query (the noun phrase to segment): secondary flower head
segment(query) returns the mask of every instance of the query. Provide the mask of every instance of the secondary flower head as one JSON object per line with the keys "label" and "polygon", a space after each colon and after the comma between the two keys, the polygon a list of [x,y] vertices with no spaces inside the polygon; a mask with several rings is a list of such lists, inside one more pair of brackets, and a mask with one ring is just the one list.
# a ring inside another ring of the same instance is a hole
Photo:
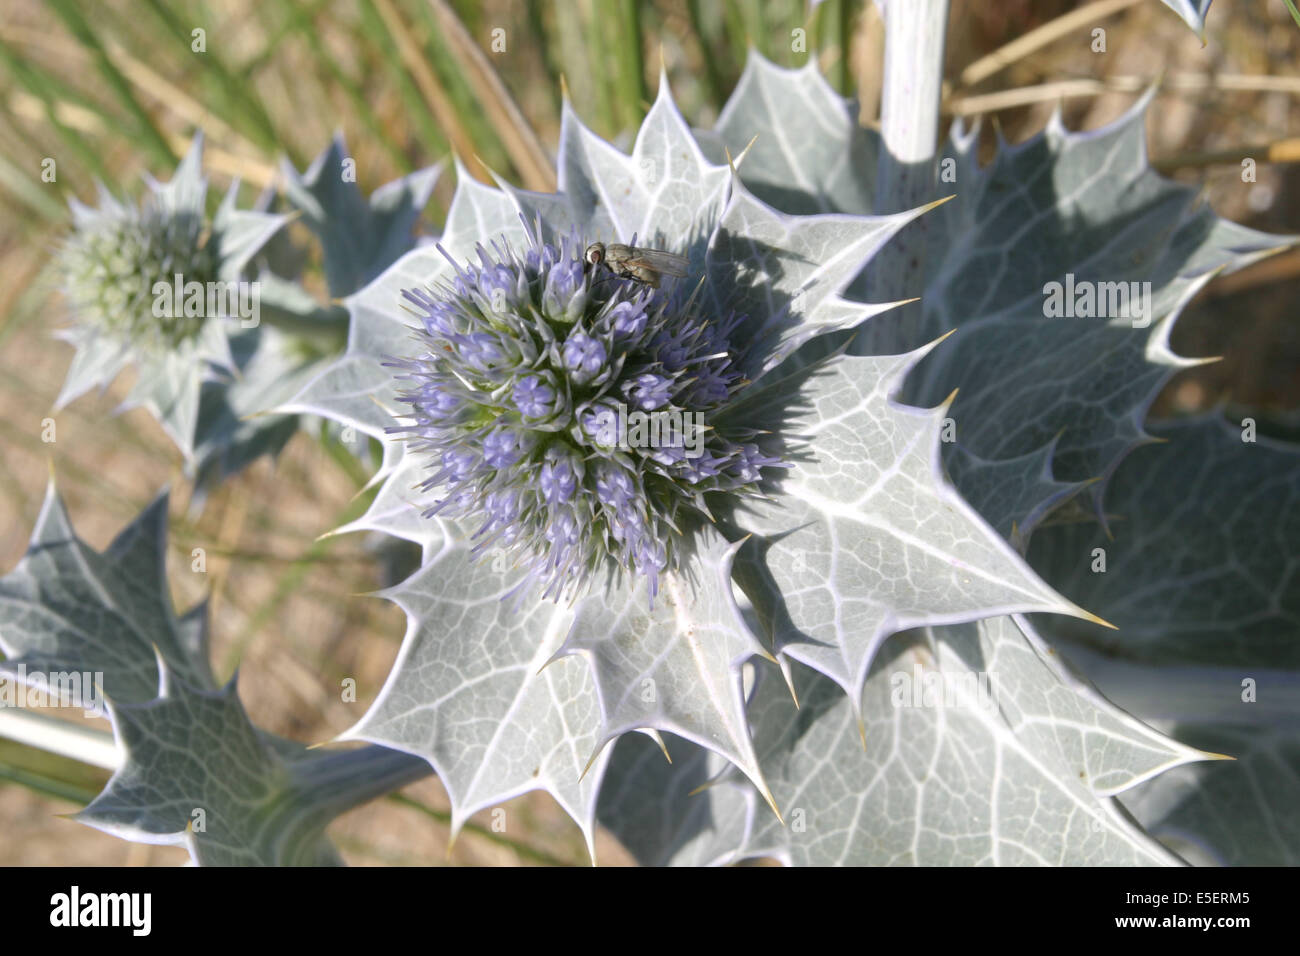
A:
{"label": "secondary flower head", "polygon": [[98,209],[79,217],[78,228],[66,239],[59,258],[65,288],[80,323],[124,343],[144,348],[172,348],[196,336],[205,319],[176,309],[155,310],[154,284],[161,281],[170,287],[176,275],[204,284],[216,279],[219,260],[200,209],[171,207],[151,193],[137,207],[108,200]]}
{"label": "secondary flower head", "polygon": [[705,494],[756,495],[763,467],[779,464],[744,427],[714,427],[710,417],[748,383],[733,361],[731,338],[744,317],[711,314],[681,289],[671,292],[591,273],[582,261],[586,242],[574,233],[550,244],[534,240],[522,254],[499,244],[477,247],[478,264],[453,263],[453,276],[435,288],[402,290],[408,309],[420,319],[413,356],[393,360],[414,424],[395,427],[427,461],[431,473],[422,486],[437,496],[425,513],[467,520],[481,550],[501,547],[543,583],[545,596],[571,596],[598,571],[645,575],[654,595],[660,573],[675,566],[694,520],[709,514]]}
{"label": "secondary flower head", "polygon": [[[55,404],[60,408],[94,388],[104,388],[129,366],[135,368],[135,383],[122,407],[146,407],[177,444],[201,485],[278,446],[271,430],[284,435],[283,418],[259,415],[248,428],[230,429],[226,416],[206,414],[214,408],[239,408],[249,413],[271,409],[289,368],[303,364],[283,348],[287,338],[263,335],[259,325],[261,292],[253,270],[266,268],[266,259],[249,268],[287,218],[263,211],[237,208],[238,182],[234,182],[212,215],[208,215],[208,184],[202,173],[202,137],[198,135],[167,183],[146,176],[146,190],[138,204],[117,199],[101,185],[95,207],[71,199],[72,229],[63,242],[57,262],[73,322],[55,334],[77,350]],[[237,389],[236,398],[221,397],[229,389]],[[287,301],[282,313],[300,309]],[[253,370],[274,370],[263,376]]]}

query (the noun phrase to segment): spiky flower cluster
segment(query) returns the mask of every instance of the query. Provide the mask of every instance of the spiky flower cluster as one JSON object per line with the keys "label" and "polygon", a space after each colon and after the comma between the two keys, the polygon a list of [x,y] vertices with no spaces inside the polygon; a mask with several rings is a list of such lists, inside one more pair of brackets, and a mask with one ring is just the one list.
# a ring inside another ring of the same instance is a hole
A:
{"label": "spiky flower cluster", "polygon": [[137,207],[109,201],[91,215],[82,217],[75,232],[65,241],[59,259],[65,289],[80,323],[108,334],[111,338],[145,349],[171,349],[197,335],[204,317],[168,310],[155,314],[153,287],[159,280],[171,286],[176,275],[204,284],[216,278],[218,259],[201,214],[187,209],[170,208],[151,194]]}
{"label": "spiky flower cluster", "polygon": [[[746,383],[733,360],[733,336],[743,316],[706,317],[682,288],[672,294],[592,272],[583,264],[583,242],[573,235],[553,244],[535,241],[521,258],[508,248],[478,246],[479,265],[454,264],[454,277],[432,289],[406,289],[402,294],[420,320],[417,355],[390,363],[404,382],[414,424],[393,428],[431,459],[424,489],[438,496],[425,513],[469,520],[480,551],[498,548],[542,582],[547,597],[571,596],[599,570],[646,575],[653,597],[660,573],[675,566],[692,522],[709,514],[705,494],[756,495],[762,468],[780,464],[761,449],[752,430],[715,427],[712,418]],[[655,419],[666,425],[656,442],[628,438],[626,422]],[[671,423],[686,423],[674,435]]]}

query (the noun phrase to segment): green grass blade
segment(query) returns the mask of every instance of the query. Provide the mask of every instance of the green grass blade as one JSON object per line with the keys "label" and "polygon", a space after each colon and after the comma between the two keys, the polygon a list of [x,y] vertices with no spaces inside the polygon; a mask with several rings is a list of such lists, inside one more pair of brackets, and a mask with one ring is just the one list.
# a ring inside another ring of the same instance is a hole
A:
{"label": "green grass blade", "polygon": [[699,52],[704,68],[701,78],[705,85],[708,101],[719,107],[724,102],[726,95],[726,86],[718,59],[714,53],[714,43],[711,38],[713,31],[704,18],[701,8],[701,0],[687,0],[686,6],[691,25],[690,35],[699,48]]}
{"label": "green grass blade", "polygon": [[[68,128],[58,116],[59,98],[41,70],[33,65],[23,62],[4,41],[0,39],[0,60],[18,80],[24,86],[45,105],[46,120],[59,135],[60,139],[103,181],[111,181],[113,177],[102,160],[102,150],[95,148],[84,135]],[[59,185],[55,188],[62,191],[63,186]]]}
{"label": "green grass blade", "polygon": [[143,144],[155,161],[166,167],[174,166],[178,158],[171,148],[166,138],[136,97],[131,85],[112,61],[103,45],[82,15],[76,3],[71,0],[48,0],[51,6],[73,35],[92,56],[96,67],[118,99],[136,121]]}
{"label": "green grass blade", "polygon": [[586,47],[591,56],[589,71],[583,79],[594,96],[599,131],[608,138],[622,131],[614,102],[614,94],[609,83],[610,65],[601,18],[606,15],[601,6],[586,3],[581,5],[579,16]]}
{"label": "green grass blade", "polygon": [[605,18],[610,35],[609,49],[615,53],[615,87],[623,127],[629,129],[638,128],[644,114],[643,105],[649,98],[645,83],[645,68],[640,21],[638,15],[639,4],[632,0],[619,0],[610,6]]}
{"label": "green grass blade", "polygon": [[[270,153],[283,149],[295,163],[302,165],[306,161],[277,132],[271,119],[260,99],[251,87],[252,72],[243,69],[239,76],[230,68],[214,46],[209,45],[201,55],[202,63],[215,78],[222,93],[219,112],[223,119]],[[161,0],[145,0],[146,5],[174,38],[188,49],[193,40],[190,28],[179,20],[174,11]]]}
{"label": "green grass blade", "polygon": [[394,164],[399,173],[410,173],[416,166],[375,114],[360,84],[347,74],[322,41],[316,22],[317,14],[329,0],[322,0],[311,7],[291,7],[293,12],[287,25],[306,41],[313,55],[347,97],[352,107],[352,115],[359,117],[366,128],[384,150]]}
{"label": "green grass blade", "polygon": [[466,72],[459,67],[448,45],[448,39],[435,20],[430,4],[422,2],[417,5],[424,31],[424,47],[428,59],[461,118],[477,155],[488,165],[499,172],[513,171],[517,175],[519,171],[510,160],[502,143],[487,121],[484,111],[469,86]]}
{"label": "green grass blade", "polygon": [[419,91],[411,77],[403,67],[400,55],[387,31],[381,17],[370,0],[361,0],[357,7],[361,16],[360,22],[365,40],[380,53],[388,74],[397,82],[399,93],[425,150],[431,157],[443,155],[450,151],[449,141],[433,121]]}

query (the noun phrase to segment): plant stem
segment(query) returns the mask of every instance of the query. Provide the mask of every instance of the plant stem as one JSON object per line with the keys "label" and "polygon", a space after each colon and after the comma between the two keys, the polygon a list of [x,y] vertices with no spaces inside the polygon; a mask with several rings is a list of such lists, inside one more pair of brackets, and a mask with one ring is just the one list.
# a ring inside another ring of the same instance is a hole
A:
{"label": "plant stem", "polygon": [[346,309],[339,306],[323,306],[311,315],[300,315],[287,310],[263,305],[260,320],[291,335],[297,336],[328,348],[332,351],[346,346],[350,318]]}
{"label": "plant stem", "polygon": [[83,807],[93,801],[99,791],[93,789],[79,786],[0,761],[0,780],[18,785],[45,796],[67,801]]}
{"label": "plant stem", "polygon": [[0,708],[0,736],[65,757],[108,770],[116,770],[121,761],[113,738],[110,734],[61,719],[20,708]]}
{"label": "plant stem", "polygon": [[[934,162],[937,142],[945,41],[949,0],[889,0],[885,7],[886,46],[881,108],[882,149],[877,170],[875,214],[884,215],[914,208],[934,199]],[[925,216],[903,229],[881,252],[889,261],[877,269],[872,295],[878,301],[892,301],[919,295],[924,275],[925,221]]]}
{"label": "plant stem", "polygon": [[324,812],[326,818],[331,818],[433,774],[432,767],[423,758],[377,745],[368,745],[358,749],[334,751],[316,751],[290,767],[293,786],[302,800],[310,802],[315,810]]}

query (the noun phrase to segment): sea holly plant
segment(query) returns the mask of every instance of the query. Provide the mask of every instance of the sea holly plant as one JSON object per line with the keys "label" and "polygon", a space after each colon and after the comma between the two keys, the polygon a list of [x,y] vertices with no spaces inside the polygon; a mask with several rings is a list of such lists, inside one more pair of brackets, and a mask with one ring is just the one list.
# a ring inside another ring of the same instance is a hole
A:
{"label": "sea holly plant", "polygon": [[[699,748],[673,747],[671,766],[645,742],[621,744],[605,783],[599,817],[646,864],[725,863],[753,857],[775,858],[789,865],[1166,865],[1176,858],[1142,832],[1114,797],[1166,770],[1205,758],[1203,753],[1169,740],[1115,707],[1061,666],[1023,618],[1003,616],[970,623],[905,631],[878,655],[856,708],[835,682],[796,664],[792,694],[776,668],[766,664],[749,706],[756,750],[786,822],[755,803],[753,789],[737,782],[734,772]],[[969,679],[974,672],[993,675],[987,686]],[[1025,805],[1033,807],[1034,825],[1025,824]],[[712,783],[704,793],[691,795],[691,789]]]}
{"label": "sea holly plant", "polygon": [[[816,337],[855,327],[889,305],[849,302],[840,293],[891,235],[924,210],[887,216],[785,215],[750,194],[731,167],[707,161],[671,101],[665,82],[629,156],[601,142],[566,110],[560,149],[560,192],[544,196],[465,183],[457,193],[438,249],[418,248],[349,301],[354,323],[348,354],[289,407],[345,420],[389,442],[391,473],[371,512],[354,525],[419,541],[430,556],[460,553],[468,568],[426,577],[437,593],[413,617],[404,652],[375,706],[351,734],[431,758],[442,776],[500,780],[480,805],[549,781],[556,771],[529,759],[482,765],[502,737],[527,735],[543,757],[592,767],[570,777],[560,803],[571,806],[600,783],[602,744],[632,729],[671,733],[724,754],[769,798],[745,716],[742,671],[755,656],[812,661],[856,697],[874,652],[891,628],[1029,610],[1084,614],[1047,588],[943,481],[935,456],[943,411],[897,407],[891,396],[921,353],[883,358],[838,356],[790,377],[782,363]],[[587,240],[636,236],[687,259],[687,274],[674,290],[616,287],[583,264]],[[500,647],[479,665],[500,689],[489,695],[452,695],[439,687],[454,642],[495,643],[513,601],[540,601],[542,618],[525,629],[513,660]],[[630,410],[704,416],[711,435],[695,459],[682,448],[603,447],[601,426]],[[762,621],[746,620],[732,579],[737,549],[754,532],[773,543],[743,580]],[[556,667],[590,672],[590,702],[544,689]],[[445,752],[437,731],[461,724],[483,728],[481,743]]]}
{"label": "sea holly plant", "polygon": [[1162,0],[1165,4],[1177,13],[1196,33],[1204,43],[1205,24],[1212,0]]}
{"label": "sea holly plant", "polygon": [[[1199,417],[1161,424],[1152,430],[1164,443],[1141,449],[1117,471],[1106,505],[1115,514],[1110,537],[1095,525],[1065,524],[1043,530],[1029,554],[1037,569],[1119,625],[1115,638],[1043,618],[1042,630],[1118,702],[1139,717],[1196,747],[1234,756],[1236,760],[1192,765],[1153,779],[1121,798],[1141,824],[1192,861],[1224,864],[1295,865],[1299,859],[1294,807],[1300,795],[1300,648],[1295,638],[1300,611],[1295,580],[1294,544],[1300,531],[1296,497],[1300,490],[1300,449],[1253,433],[1255,419],[1230,421],[1218,410]],[[1100,556],[1106,561],[1103,574],[1091,571]]]}
{"label": "sea holly plant", "polygon": [[[1104,492],[1104,480],[1128,452],[1149,440],[1142,427],[1148,405],[1176,371],[1200,361],[1177,356],[1168,339],[1181,310],[1217,271],[1239,268],[1282,248],[1288,240],[1244,228],[1220,218],[1198,200],[1197,190],[1161,178],[1147,163],[1144,123],[1149,94],[1113,124],[1087,133],[1069,132],[1056,115],[1043,132],[1013,147],[1002,143],[996,156],[982,168],[975,159],[979,132],[958,122],[937,156],[931,196],[956,195],[923,219],[920,301],[863,326],[856,350],[896,351],[952,334],[909,375],[901,396],[911,404],[935,405],[957,390],[951,410],[956,439],[941,446],[956,481],[975,480],[987,463],[1041,454],[1051,445],[1052,474],[1060,481],[1092,482],[1092,494]],[[715,129],[697,134],[710,155],[722,155],[757,138],[739,171],[754,193],[789,213],[868,213],[878,205],[874,183],[883,146],[878,136],[856,124],[856,107],[839,97],[813,68],[783,70],[754,55]],[[1085,293],[1103,292],[1101,311],[1051,314],[1047,308],[1053,283],[1081,304]],[[804,105],[797,118],[778,120],[768,104],[796,98]],[[882,280],[872,263],[850,291],[864,297]],[[1129,314],[1106,316],[1108,294],[1122,286]],[[805,161],[791,146],[813,137],[815,129],[823,146]],[[1038,502],[1026,502],[1025,515],[1038,510],[1056,494],[1048,484]],[[776,129],[777,122],[801,124],[793,131]]]}
{"label": "sea holly plant", "polygon": [[[628,153],[598,138],[565,103],[552,194],[475,181],[462,166],[439,240],[416,244],[410,232],[434,179],[428,169],[362,201],[337,139],[304,175],[286,168],[287,196],[321,240],[329,286],[348,311],[347,348],[309,368],[271,411],[323,417],[371,436],[384,447],[372,505],[343,531],[374,531],[419,544],[423,566],[384,592],[408,617],[400,654],[364,715],[329,748],[310,750],[260,732],[208,668],[202,608],[176,618],[160,571],[165,504],[156,502],[101,555],[79,542],[51,491],[23,563],[0,582],[0,638],[9,674],[80,670],[98,675],[123,759],[83,820],[128,838],[186,844],[197,863],[333,863],[324,827],[336,814],[434,771],[451,797],[453,834],[475,813],[533,789],[550,793],[588,840],[604,825],[644,864],[717,864],[769,857],[787,864],[1159,864],[1293,860],[1297,845],[1280,803],[1249,791],[1256,774],[1296,766],[1295,718],[1283,699],[1215,721],[1190,719],[1205,696],[1295,685],[1291,565],[1277,539],[1260,543],[1265,515],[1212,492],[1207,476],[1228,468],[1227,494],[1245,496],[1254,476],[1274,494],[1295,495],[1294,449],[1226,438],[1219,423],[1150,427],[1145,410],[1185,360],[1169,346],[1176,318],[1207,281],[1288,243],[1228,223],[1148,167],[1142,133],[1147,96],[1114,125],[1074,134],[1061,123],[979,165],[976,130],[957,125],[944,145],[899,134],[897,116],[937,120],[938,81],[904,85],[937,97],[902,110],[896,84],[878,136],[811,66],[783,71],[755,54],[713,129],[691,129],[676,107],[666,77]],[[942,62],[942,45],[908,18],[946,20],[943,2],[886,6],[890,41],[922,43],[918,57],[896,48],[885,79]],[[1212,590],[1203,582],[1226,567],[1250,577]]]}
{"label": "sea holly plant", "polygon": [[356,166],[340,132],[304,173],[299,174],[287,160],[282,164],[288,200],[322,243],[325,274],[331,298],[347,296],[371,281],[415,244],[414,228],[429,199],[441,169],[435,165],[415,172],[379,187],[368,198],[363,196],[356,182]]}
{"label": "sea holly plant", "polygon": [[[283,170],[290,215],[236,208],[239,183],[234,182],[212,218],[207,215],[207,182],[202,173],[202,134],[198,135],[168,184],[147,179],[147,193],[138,204],[120,201],[101,186],[97,208],[72,200],[73,229],[60,250],[58,267],[73,322],[61,335],[77,349],[55,407],[60,408],[94,388],[104,389],[128,366],[138,377],[122,408],[145,406],[173,439],[199,484],[206,487],[241,469],[260,454],[277,454],[298,426],[298,417],[271,413],[301,389],[342,348],[346,315],[336,306],[320,302],[301,285],[301,258],[292,254],[282,227],[300,215],[323,244],[325,276],[332,296],[346,295],[415,245],[414,224],[430,195],[439,170],[434,166],[380,187],[367,201],[345,168],[352,161],[338,136],[301,178],[286,160]],[[273,193],[259,207],[275,204]]]}
{"label": "sea holly plant", "polygon": [[75,817],[81,822],[132,841],[185,846],[195,863],[209,865],[318,865],[338,862],[337,854],[323,833],[326,823],[352,807],[428,773],[424,763],[377,746],[340,754],[311,749],[256,729],[238,701],[235,678],[223,687],[216,684],[209,664],[207,611],[204,603],[177,617],[168,594],[165,572],[166,494],[159,497],[100,554],[77,538],[61,500],[51,482],[25,559],[0,582],[0,672],[11,681],[39,681],[44,675],[77,673],[83,700],[90,685],[104,696],[115,732],[120,761],[105,790]]}
{"label": "sea holly plant", "polygon": [[[152,413],[191,464],[197,462],[200,451],[212,452],[212,437],[225,423],[211,399],[205,409],[202,395],[206,383],[230,385],[260,349],[260,303],[257,291],[244,277],[250,261],[285,221],[284,217],[236,208],[237,184],[233,186],[210,222],[206,214],[207,182],[202,173],[202,136],[198,136],[168,184],[147,180],[147,194],[138,205],[119,201],[101,186],[98,208],[72,201],[74,230],[60,249],[58,265],[74,322],[63,336],[77,349],[55,407],[61,407],[95,387],[104,388],[130,365],[138,375],[125,406],[144,406]],[[223,397],[208,390],[219,406]]]}

